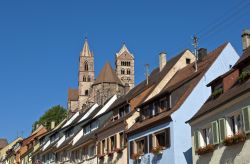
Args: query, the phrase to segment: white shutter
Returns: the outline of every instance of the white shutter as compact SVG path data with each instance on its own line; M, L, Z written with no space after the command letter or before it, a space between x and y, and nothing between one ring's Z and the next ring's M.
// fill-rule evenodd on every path
M219 119L219 132L220 136L219 134L220 142L223 142L227 134L226 133L226 120L224 118L220 118L222 119Z
M244 130L246 134L249 133L250 133L250 106L246 106L248 107L244 107L242 110L242 112L243 120Z

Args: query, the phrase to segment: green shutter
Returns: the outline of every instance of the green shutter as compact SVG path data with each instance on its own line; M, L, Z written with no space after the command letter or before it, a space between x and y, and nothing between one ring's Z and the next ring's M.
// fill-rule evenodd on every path
M212 125L212 130L213 144L218 144L219 142L218 126L218 123L219 122L215 121L211 123Z
M199 148L200 146L200 139L199 134L200 132L199 131L195 131L194 134L194 142L195 150Z
M250 106L246 106L248 107L244 107L242 110L242 112L243 120L244 130L246 134L249 133L250 133Z
M220 142L223 142L226 136L226 122L224 118L220 118L222 119L219 119L219 126L220 138Z

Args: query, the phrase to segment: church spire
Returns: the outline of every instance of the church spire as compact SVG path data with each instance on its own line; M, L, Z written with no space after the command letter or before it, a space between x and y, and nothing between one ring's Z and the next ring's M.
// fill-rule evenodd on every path
M83 56L92 56L92 54L90 50L87 37L85 37L85 39L84 43L83 48L80 55Z

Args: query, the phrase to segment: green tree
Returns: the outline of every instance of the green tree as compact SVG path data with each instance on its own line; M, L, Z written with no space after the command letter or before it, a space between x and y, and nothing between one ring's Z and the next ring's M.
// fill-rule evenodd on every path
M43 125L48 129L50 130L51 126L51 122L54 121L56 126L57 125L65 118L66 118L67 114L67 110L63 107L59 105L55 106L54 106L49 109L35 122L34 121L32 129L34 132L35 128L36 130L37 124L42 125Z

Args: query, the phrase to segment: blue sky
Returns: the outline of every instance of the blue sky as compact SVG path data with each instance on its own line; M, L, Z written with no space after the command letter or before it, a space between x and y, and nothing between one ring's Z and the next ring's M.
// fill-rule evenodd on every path
M0 3L0 124L0 137L6 137L10 141L23 131L23 135L27 136L30 132L32 123L36 120L51 106L59 104L66 107L67 97L67 91L69 87L77 87L78 62L85 35L89 39L90 48L94 51L96 76L106 61L114 65L114 55L121 47L123 41L135 56L136 83L144 79L144 64L149 62L151 70L158 65L158 53L166 50L168 60L186 48L192 49L191 36L195 33L201 34L199 46L208 48L210 50L229 40L238 52L242 53L241 34L242 30L250 27L250 7L248 1L238 0L212 0L208 1L192 0L187 1L181 0L170 1L164 0L153 1L143 0L129 0L125 1L115 0L98 1L94 0L89 1L77 0L72 1L58 0L45 0L41 1L27 0L23 1L3 0Z

